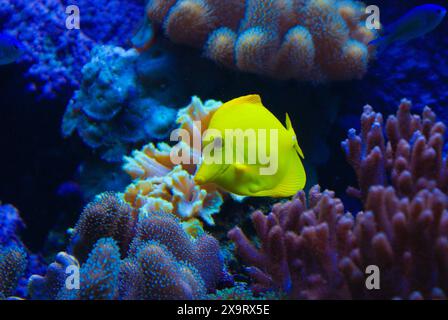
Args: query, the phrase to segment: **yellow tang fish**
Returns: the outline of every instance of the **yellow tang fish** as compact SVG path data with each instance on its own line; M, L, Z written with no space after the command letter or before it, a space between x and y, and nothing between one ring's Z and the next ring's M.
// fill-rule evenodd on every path
M256 95L248 95L230 101L224 104L215 112L210 121L209 126L203 135L202 161L195 175L194 179L197 184L213 183L225 190L238 195L253 196L287 197L293 195L304 187L306 182L306 174L300 158L304 158L288 115L286 113L286 129L281 123L270 111L263 106L260 96Z

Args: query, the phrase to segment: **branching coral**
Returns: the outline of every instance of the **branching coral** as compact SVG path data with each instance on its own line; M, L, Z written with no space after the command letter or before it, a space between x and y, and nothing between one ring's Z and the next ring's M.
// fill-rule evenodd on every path
M307 203L304 192L300 192L291 202L275 205L268 217L257 211L252 216L253 223L261 242L261 248L256 248L238 227L229 232L229 237L237 244L237 252L250 267L249 272L254 280L254 288L258 290L273 288L287 292L291 298L353 298L357 299L386 298L445 298L448 291L447 271L448 243L448 204L445 179L446 163L441 152L444 141L444 125L435 122L435 116L430 109L425 109L421 118L410 114L410 104L403 100L396 117L390 116L386 124L388 144L382 135L382 117L367 106L362 118L362 137L357 137L352 130L345 145L350 161L358 175L361 191L356 192L364 201L364 210L355 216L345 212L342 202L329 191L321 192L318 187L311 188ZM365 285L366 269L370 264L379 267L382 287L378 290L368 290Z
M366 73L368 61L372 57L367 45L375 36L374 32L368 30L362 20L365 14L365 7L361 3L348 0L232 0L227 1L205 0L187 0L171 1L150 0L146 8L147 16L155 23L160 25L167 36L174 42L204 48L205 55L211 59L226 66L248 72L284 79L296 79L316 81L353 79L362 77Z
M193 96L191 104L183 109L179 110L177 122L181 129L187 130L191 141L180 141L173 147L161 142L157 147L151 143L146 146L140 151L134 151L131 157L125 157L124 169L135 181L126 189L124 198L135 209L143 213L148 212L160 211L173 214L181 219L188 222L186 229L192 228L192 232L196 233L198 222L194 219L199 217L209 224L214 225L212 215L218 211L223 201L220 193L215 189L208 187L201 187L195 184L193 177L199 159L200 151L193 141L193 137L201 134L206 129L212 113L222 104L212 100L206 101L204 105L199 98ZM189 163L174 163L173 159L179 154L176 153L183 153L189 159Z
M17 1L3 1L0 5L2 9L0 13L4 18L3 29L16 36L24 45L26 51L20 61L30 66L26 75L32 80L28 88L32 91L37 91L40 96L47 98L55 98L57 94L78 86L79 72L80 68L87 60L89 51L94 44L93 40L78 30L69 33L65 26L65 7L57 0L37 1L39 2Z
M73 231L71 242L70 251L79 261L84 262L94 245L99 239L104 238L111 237L118 243L122 257L126 254L129 245L134 234L134 226L135 222L133 217L131 208L116 194L107 192L97 196L94 201L88 204L83 211Z

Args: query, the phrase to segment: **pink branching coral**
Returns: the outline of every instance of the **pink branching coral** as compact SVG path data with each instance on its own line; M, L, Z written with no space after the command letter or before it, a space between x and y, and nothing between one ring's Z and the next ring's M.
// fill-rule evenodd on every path
M365 74L371 54L366 45L375 37L375 33L367 29L364 22L365 8L362 3L349 0L180 0L150 0L146 8L148 19L161 26L168 38L177 43L203 48L207 57L226 66L243 71L284 79L297 79L311 81L340 80L360 78Z
M55 261L48 266L45 276L37 275L32 275L29 280L28 285L29 295L31 299L38 300L52 300L57 298L60 290L64 287L67 276L66 271L69 266L79 267L79 263L76 258L64 252L60 252L55 256Z
M445 298L448 291L448 233L447 160L443 158L442 149L444 145L444 125L436 122L434 113L428 108L424 109L422 118L410 114L410 102L402 101L396 116L391 116L386 123L388 143L383 135L382 115L374 113L371 107L366 107L362 119L362 133L360 138L351 130L348 140L343 145L348 153L349 162L353 165L360 181L360 191L348 190L363 200L363 211L354 216L345 210L342 202L329 191L321 192L317 186L312 188L306 201L304 192L299 192L290 202L275 205L267 217L258 211L251 216L261 244L260 248L255 247L239 228L232 229L228 235L236 244L237 252L248 266L257 290L273 288L287 292L291 298L371 299L375 298L434 299ZM366 285L366 268L373 264L380 269L381 285L380 290L367 290Z
M426 107L421 116L413 115L409 112L412 106L410 101L402 100L396 115L389 116L385 125L386 137L383 133L383 118L381 114L375 113L370 106L365 106L361 119L361 135L356 135L355 129L350 130L346 141L342 143L348 161L355 171L358 178L359 190L352 188L348 189L350 194L365 199L371 185L385 185L392 183L400 197L414 197L420 190L437 188L448 194L448 159L443 159L444 136L446 129L444 124L436 121L436 116L430 108Z
M218 212L223 200L220 192L213 188L198 186L193 179L199 159L201 150L197 150L197 146L193 142L193 136L201 135L208 125L211 116L222 103L211 100L207 101L203 104L199 98L193 97L190 105L178 111L177 121L179 128L187 131L190 135L192 141L181 141L172 147L164 143L160 143L156 146L151 143L145 146L141 151L137 150L132 153L132 157L125 157L123 168L134 180L127 188L123 197L138 213L157 212L171 213L184 221L185 227L195 235L202 225L197 218L200 218L210 225L215 224L212 215ZM190 157L190 163L183 163L177 164L172 161L173 155L177 152L182 152Z

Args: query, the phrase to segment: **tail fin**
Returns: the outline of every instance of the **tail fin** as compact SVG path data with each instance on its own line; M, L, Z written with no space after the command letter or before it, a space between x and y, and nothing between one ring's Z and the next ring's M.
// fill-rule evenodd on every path
M300 157L304 159L305 158L303 153L299 145L298 144L297 137L291 123L290 117L289 116L287 112L286 115L286 128L293 136L294 141L293 142L293 146L294 148L300 156Z

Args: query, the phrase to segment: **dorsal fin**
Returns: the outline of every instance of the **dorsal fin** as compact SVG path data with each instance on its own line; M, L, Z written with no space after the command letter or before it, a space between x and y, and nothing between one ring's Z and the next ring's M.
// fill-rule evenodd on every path
M304 159L305 158L303 153L298 143L297 138L297 137L291 123L290 117L289 116L287 112L286 114L286 118L285 122L286 124L286 128L293 136L294 141L293 142L293 146L294 148L300 156L300 157Z
M257 104L262 105L261 97L257 94L250 94L252 95L241 96L243 97L236 98L225 103L224 103L220 109L225 109L230 108L243 104Z

